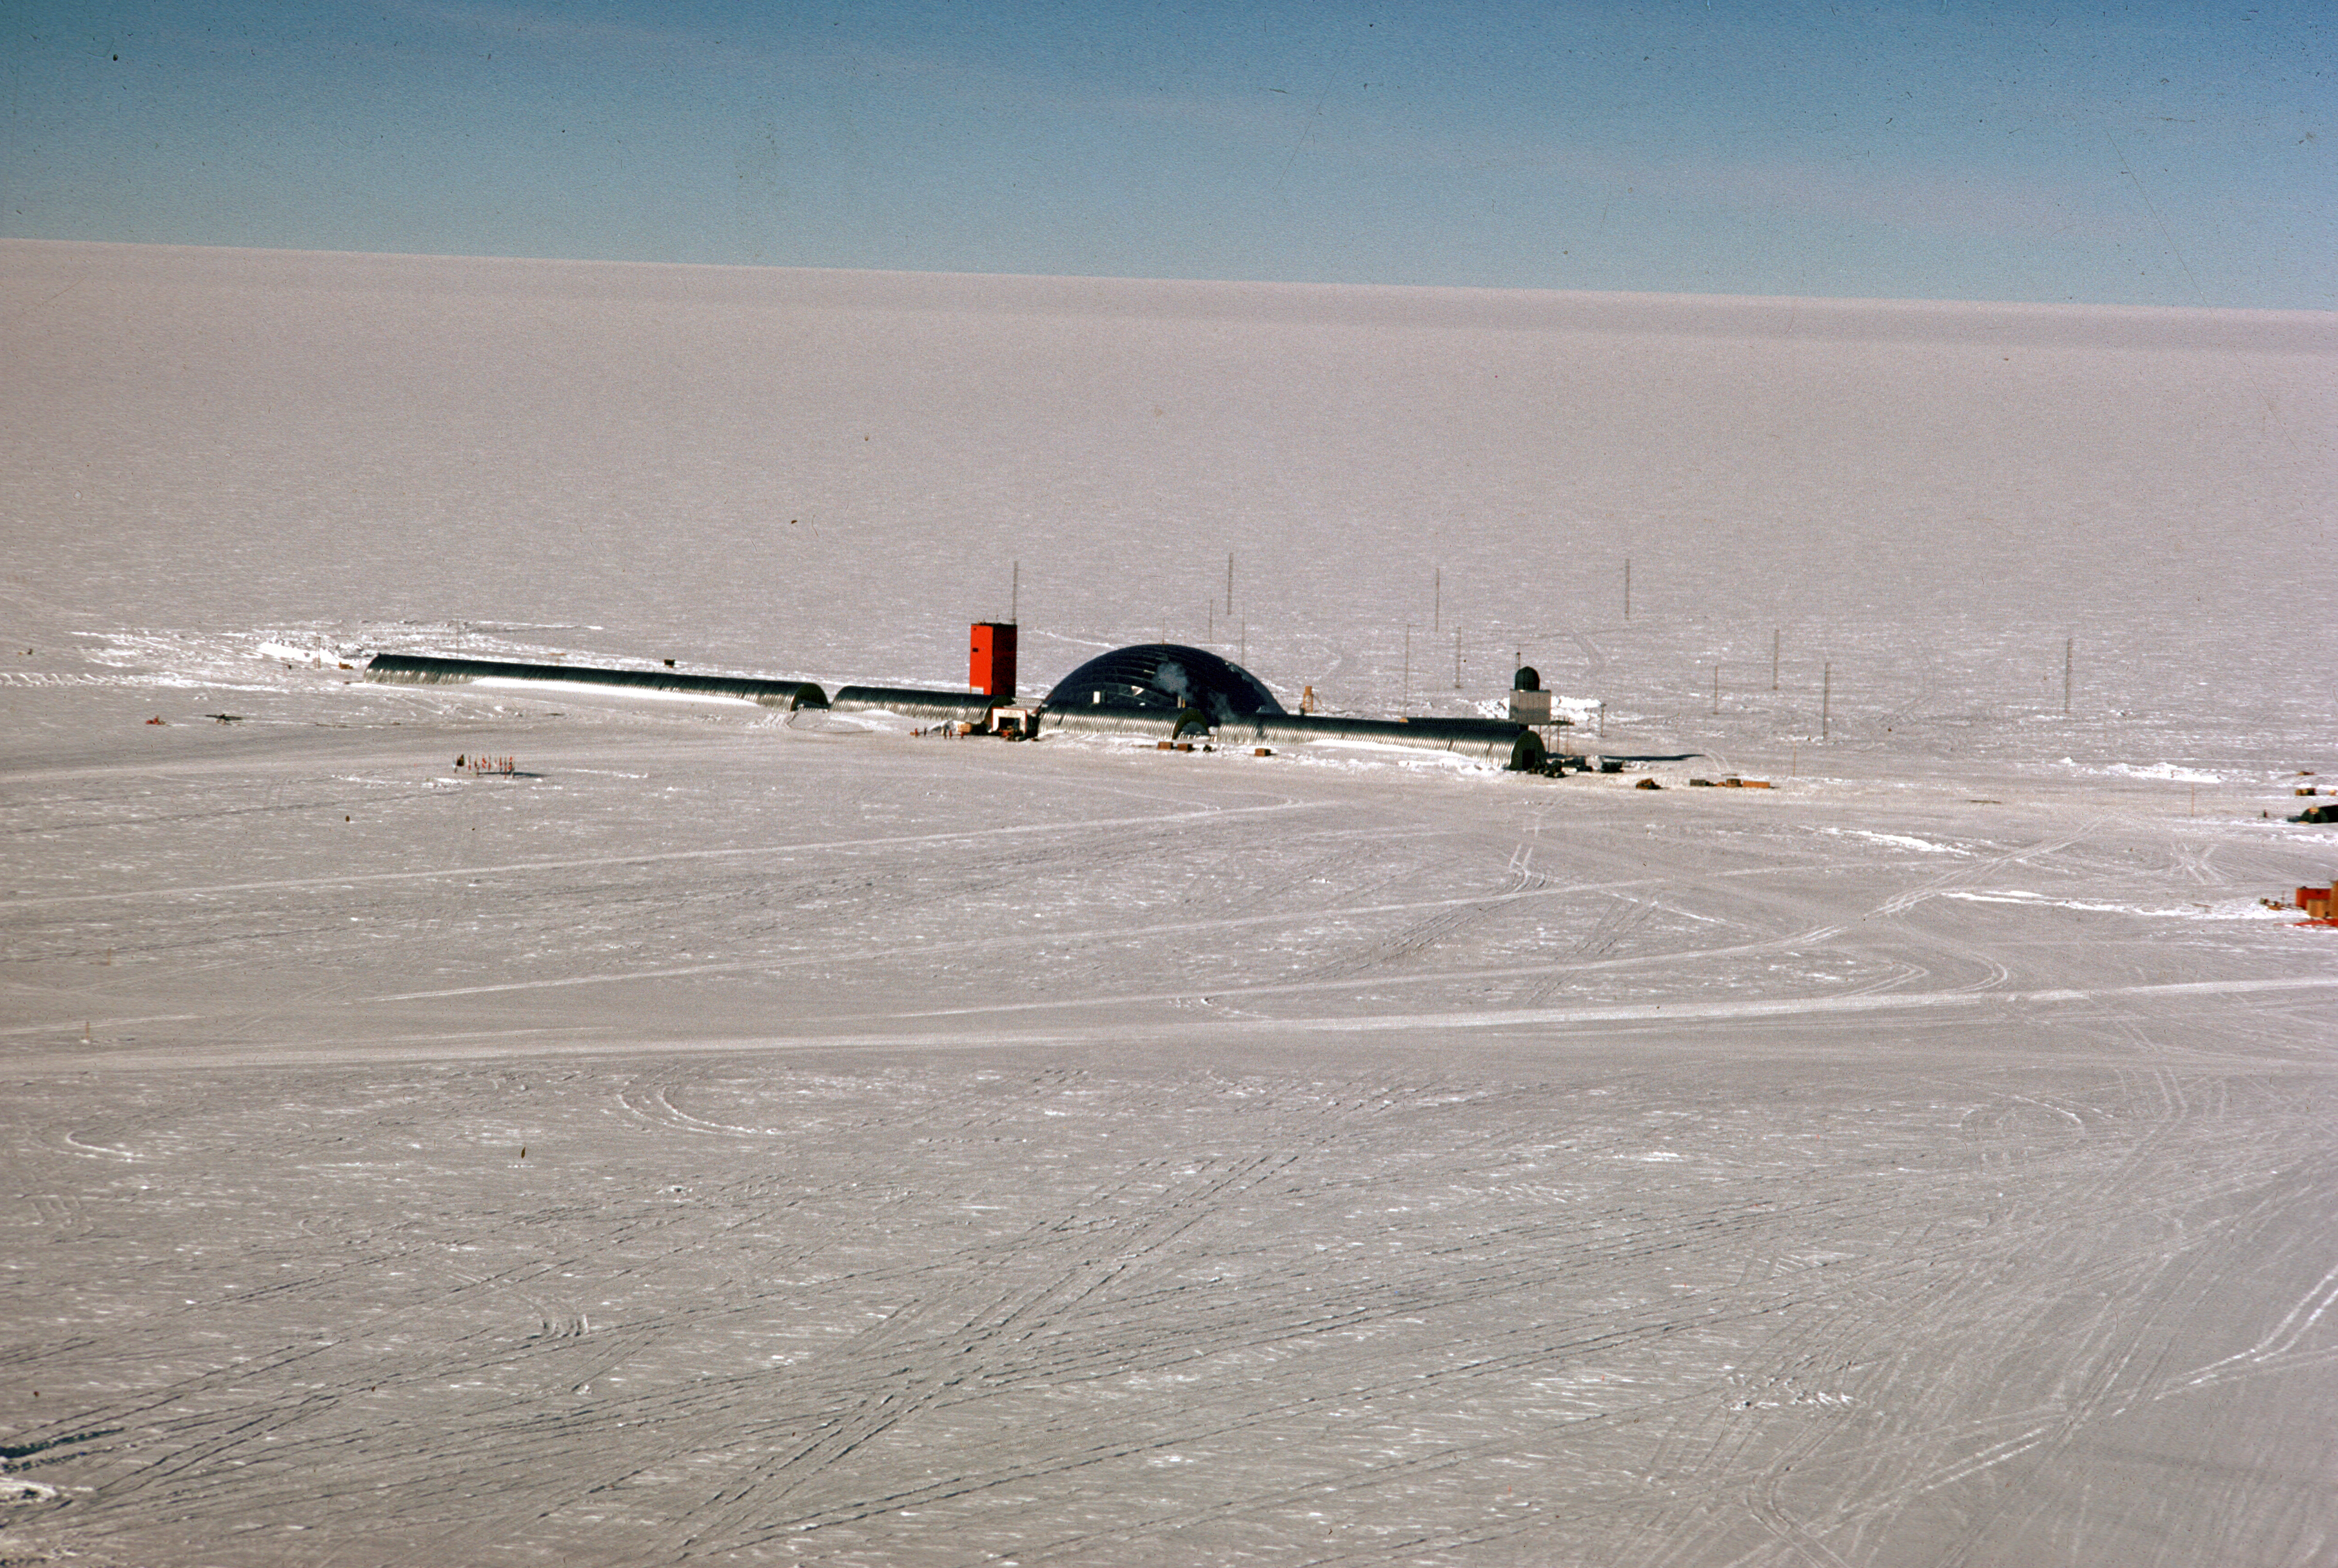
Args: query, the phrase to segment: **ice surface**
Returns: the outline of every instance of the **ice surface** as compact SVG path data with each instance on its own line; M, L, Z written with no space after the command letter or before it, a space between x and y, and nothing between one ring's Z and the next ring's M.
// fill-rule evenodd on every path
M261 254L0 242L5 622L0 667L8 1286L0 1366L0 1558L116 1563L2310 1563L2337 1553L2336 936L2257 902L2338 871L2333 831L2285 822L2333 773L2332 321L2302 316L1081 282ZM958 681L968 622L1001 616L1017 559L1027 690L1123 642L1203 642L1339 710L1471 712L1506 692L1514 653L1587 701L1578 748L1662 760L1555 781L1350 746L1164 754L1100 736L1009 746L870 720L546 691L369 686L343 665L383 648L929 686ZM458 774L478 754L516 757L520 777ZM1680 789L1734 772L1773 790Z

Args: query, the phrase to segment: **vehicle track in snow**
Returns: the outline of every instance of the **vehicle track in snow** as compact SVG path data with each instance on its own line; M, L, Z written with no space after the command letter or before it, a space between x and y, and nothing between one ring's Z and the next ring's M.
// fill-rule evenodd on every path
M620 1204L534 1205L535 1229L596 1239L516 1264L468 1264L493 1230L401 1223L360 1267L413 1279L411 1310L73 1415L145 1434L93 1499L125 1541L219 1506L367 1511L405 1496L373 1561L417 1561L479 1530L623 1516L631 1551L709 1559L798 1535L916 1547L930 1510L966 1510L1016 1536L1127 1497L1126 1520L1065 1541L1139 1540L1162 1528L1291 1531L1302 1501L1417 1494L1412 1509L1449 1510L1508 1474L1529 1429L1571 1445L1639 1444L1636 1474L1698 1477L1676 1497L1632 1496L1588 1515L1482 1506L1423 1523L1419 1549L1563 1553L1595 1516L1605 1539L1633 1516L1665 1550L1618 1550L1618 1562L1756 1561L1790 1541L1873 1561L1870 1544L1926 1531L1924 1499L2009 1466L2056 1469L2102 1425L2182 1390L2164 1348L2245 1233L2166 1224L2236 1195L2278 1236L2298 1215L2214 1151L2258 1143L2266 1107L2205 1098L2220 1080L2164 1072L2086 1076L2058 1092L1989 1070L1917 1080L1863 1115L1832 1110L1797 1143L1794 1120L1689 1095L1645 1072L1493 1094L1468 1082L1223 1078L1217 1110L1144 1112L1143 1081L1061 1069L1020 1075L1006 1097L954 1094L901 1070L813 1083L814 1102L790 1113L789 1083L717 1060L607 1083L641 1142L624 1167L682 1156L684 1194L663 1195L644 1176ZM1322 1468L1223 1490L1208 1504L1144 1504L1154 1462L1304 1430ZM793 1318L820 1298L876 1309L865 1327L764 1372L712 1366L708 1350ZM837 1219L839 1201L928 1236L954 1209L953 1168L1027 1216L1009 1227L957 1225L952 1247L879 1245L873 1271L836 1251L869 1252ZM975 1151L1023 1149L1067 1121L1109 1178L1034 1206ZM903 1486L923 1452L1010 1429L1015 1457ZM1868 1179L1780 1181L1773 1147L1822 1171L1838 1122L1877 1159ZM2246 1336L2304 1370L2328 1360L2304 1306ZM2025 1382L1978 1372L2012 1342L2068 1346L2068 1373ZM810 1197L785 1167L824 1164L829 1217L780 1246L771 1226ZM286 1317L281 1291L212 1299L184 1326ZM702 1286L647 1312L623 1298L694 1264ZM1920 1133L1926 1098L1960 1110L1962 1156ZM865 1185L848 1171L906 1168L882 1150L928 1148L919 1181ZM1523 1390L1557 1377L1572 1414L1552 1427ZM1829 1511L1795 1489L1816 1470L1862 1504ZM708 1182L703 1161L722 1150L777 1169ZM479 1324L419 1357L417 1333L448 1319ZM1467 1192L1476 1223L1448 1236L1435 1211ZM1369 1436L1386 1418L1423 1436L1381 1454ZM1982 1357L1966 1372L1914 1355L1920 1344ZM1325 1561L1408 1560L1351 1540ZM554 1458L581 1448L620 1461L577 1474ZM1667 1165L1643 1163L1651 1139L1689 1152ZM1668 1191L1624 1172L1678 1172ZM1906 1346L1881 1364L1859 1346ZM1892 1173L1895 1147L1921 1169Z

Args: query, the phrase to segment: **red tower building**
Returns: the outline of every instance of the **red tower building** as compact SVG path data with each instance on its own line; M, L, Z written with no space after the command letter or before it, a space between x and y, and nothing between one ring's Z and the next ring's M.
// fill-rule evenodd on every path
M1016 693L1017 668L1017 627L1014 623L982 622L971 626L969 686L984 695L1011 701Z

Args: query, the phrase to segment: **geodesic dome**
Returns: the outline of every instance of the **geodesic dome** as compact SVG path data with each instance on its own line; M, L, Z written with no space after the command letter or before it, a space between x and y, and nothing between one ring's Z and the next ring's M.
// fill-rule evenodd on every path
M1218 720L1248 716L1282 714L1284 710L1256 676L1212 652L1186 646L1162 643L1122 647L1086 662L1059 681L1045 701L1049 710L1095 706L1158 709L1169 713L1190 706Z

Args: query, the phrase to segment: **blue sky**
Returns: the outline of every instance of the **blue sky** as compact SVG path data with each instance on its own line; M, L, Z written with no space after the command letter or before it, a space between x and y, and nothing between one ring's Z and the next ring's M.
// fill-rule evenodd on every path
M2338 309L2338 186L2330 166L2338 59L2327 3L2254 5L1420 5L526 4L34 4L7 6L0 235L402 252L1082 275L2311 309Z

